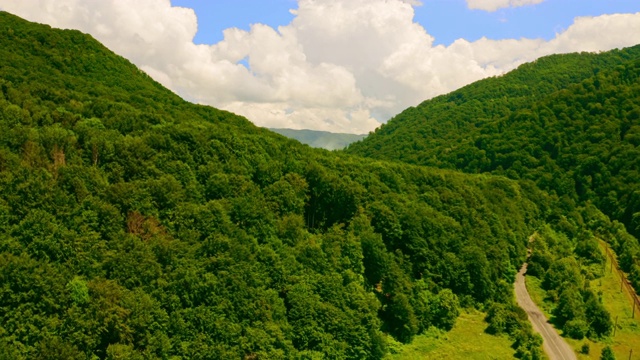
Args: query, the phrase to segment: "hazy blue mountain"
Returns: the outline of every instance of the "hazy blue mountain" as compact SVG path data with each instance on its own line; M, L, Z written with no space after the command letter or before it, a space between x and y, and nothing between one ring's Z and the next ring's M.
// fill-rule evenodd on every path
M272 128L270 130L290 138L300 141L301 143L309 145L313 147L333 150L342 149L354 142L364 139L368 134L356 134L336 133L312 130L304 130L284 129Z

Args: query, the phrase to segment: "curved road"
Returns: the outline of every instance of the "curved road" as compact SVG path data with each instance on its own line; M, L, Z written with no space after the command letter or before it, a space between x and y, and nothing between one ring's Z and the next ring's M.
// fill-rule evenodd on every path
M552 326L547 321L545 316L532 300L526 288L524 274L526 273L527 263L525 263L517 274L514 286L517 303L527 314L529 319L533 326L534 330L542 336L543 340L543 347L550 360L577 360L576 355L567 343L560 336Z

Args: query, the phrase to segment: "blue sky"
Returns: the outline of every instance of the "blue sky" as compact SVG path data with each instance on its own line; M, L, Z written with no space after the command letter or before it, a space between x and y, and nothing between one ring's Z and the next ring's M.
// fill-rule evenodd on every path
M281 25L288 25L294 17L289 10L297 8L297 2L292 0L178 0L171 0L171 5L186 7L194 9L198 18L198 30L194 42L200 44L212 44L220 41L223 37L222 33L225 29L234 27L249 31L250 24L261 23L276 28Z
M483 78L504 74L522 64L546 55L585 51L596 52L640 44L640 0L425 0L417 7L418 0L105 0L86 1L69 0L0 0L0 8L29 20L88 33L118 54L128 59L156 80L189 101L209 105L242 115L262 127L309 129L350 133L367 133L405 109Z
M494 40L518 38L541 38L548 40L569 27L577 16L595 16L606 14L640 12L640 0L550 0L537 4L525 6L504 8L493 12L469 9L465 0L423 0L421 6L416 6L414 21L422 25L435 39L435 44L449 45L457 39L462 38L472 42L484 36ZM249 30L250 24L261 23L275 28L289 24L294 17L289 10L297 8L297 1L291 0L171 0L172 5L193 8L198 18L198 30L194 42L200 44L212 44L223 40L222 30L233 27Z

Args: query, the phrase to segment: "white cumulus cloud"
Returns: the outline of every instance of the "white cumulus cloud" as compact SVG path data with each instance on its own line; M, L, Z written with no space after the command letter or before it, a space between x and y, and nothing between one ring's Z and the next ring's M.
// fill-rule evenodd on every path
M492 12L502 8L515 7L538 4L546 0L466 0L467 4L470 9L477 9Z
M0 0L0 8L30 20L49 24L55 27L77 29L89 33L117 53L129 59L155 79L190 101L211 105L243 115L259 126L315 129L335 132L366 133L407 107L486 77L500 74L543 55L577 51L598 51L640 43L640 13L577 18L573 25L550 41L535 39L490 40L485 38L472 42L461 39L448 46L434 45L434 38L421 26L413 21L415 0L298 0L298 8L292 11L295 16L291 23L276 29L255 23L248 31L235 28L225 30L223 40L213 45L195 45L193 39L197 30L197 18L191 9L172 7L169 0ZM498 1L491 3L525 4L526 0Z

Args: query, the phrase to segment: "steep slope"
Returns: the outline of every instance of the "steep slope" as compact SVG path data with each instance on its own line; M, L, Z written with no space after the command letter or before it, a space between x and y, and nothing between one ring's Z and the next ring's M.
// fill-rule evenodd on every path
M364 159L313 149L251 124L245 119L213 108L189 104L86 35L73 31L55 30L0 12L0 346L4 357L15 359L48 358L82 359L87 358L331 358L378 359L384 355L387 334L405 343L430 326L450 329L457 317L459 301L466 305L512 302L511 281L525 254L526 237L549 207L549 198L524 181L522 185L502 177L474 175ZM539 345L526 325L515 318L520 353L535 352Z
M396 159L408 162L462 170L471 173L488 172L532 180L542 189L556 193L569 209L575 201L591 201L612 218L623 222L632 234L640 237L640 201L638 195L638 129L640 125L640 86L638 78L640 46L601 54L581 54L553 56L525 66L500 78L481 81L468 87L407 110L362 142L350 145L348 152L377 158ZM539 83L539 87L526 89L514 94L514 90L526 84ZM555 86L558 78L567 78L566 82ZM546 94L539 88L560 90Z
M494 120L509 116L520 109L525 109L542 99L570 86L592 77L599 72L609 70L628 61L640 57L640 46L596 54L590 53L555 55L541 58L531 63L524 64L517 69L500 77L485 79L448 94L427 101L414 108L409 108L382 126L364 140L350 145L347 152L379 159L400 160L408 163L450 168L459 168L455 154L460 145L471 142L484 131L488 131Z

